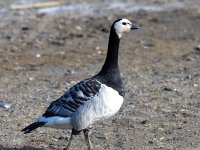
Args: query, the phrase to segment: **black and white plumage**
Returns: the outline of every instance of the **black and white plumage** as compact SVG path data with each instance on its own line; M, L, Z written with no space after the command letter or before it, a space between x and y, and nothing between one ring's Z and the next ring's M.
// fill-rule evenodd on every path
M72 133L68 144L67 149L69 149L74 135L78 134L82 131L84 132L85 138L89 149L93 149L88 135L88 127L98 121L104 119L108 118L112 116L118 112L123 102L123 99L125 92L124 86L122 81L118 64L118 52L120 40L121 36L125 33L138 28L138 26L132 24L129 20L125 19L117 19L111 27L109 40L106 60L101 70L98 74L93 77L81 81L72 87L68 90L57 100L52 102L44 114L33 123L22 130L25 133L29 133L39 127L50 127L60 129L71 129Z

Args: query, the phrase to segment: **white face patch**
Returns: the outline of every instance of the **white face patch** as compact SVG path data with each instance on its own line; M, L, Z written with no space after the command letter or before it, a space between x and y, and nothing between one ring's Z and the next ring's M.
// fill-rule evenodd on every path
M119 38L122 38L120 37L124 34L123 33L131 31L131 25L132 23L127 19L121 19L121 20L115 23L114 26L116 32Z

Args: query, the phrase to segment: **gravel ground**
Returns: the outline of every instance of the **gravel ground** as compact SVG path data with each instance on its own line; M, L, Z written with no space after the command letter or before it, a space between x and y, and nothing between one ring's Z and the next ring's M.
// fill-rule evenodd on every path
M200 144L200 39L199 35L200 27L200 13L198 9L192 9L195 7L181 8L174 8L173 10L153 11L139 10L131 12L115 11L106 15L82 16L80 13L74 17L70 13L70 17L59 13L47 14L37 10L24 10L24 11L4 9L10 5L11 1L1 1L1 14L2 20L0 24L0 103L8 103L12 106L7 109L0 108L0 150L51 150L64 148L67 144L70 135L70 131L57 130L48 128L41 128L28 135L23 135L20 130L37 118L42 114L51 101L56 99L69 87L78 81L91 76L98 72L102 65L105 59L109 29L111 24L116 18L125 17L137 23L141 26L140 30L135 31L125 35L121 41L119 61L127 91L124 103L119 113L111 119L95 124L91 132L91 139L96 150L154 150L158 149L169 150L200 150ZM86 149L83 134L75 138L76 143L73 147L74 150L82 150ZM165 7L163 3L170 2L164 0L158 4Z

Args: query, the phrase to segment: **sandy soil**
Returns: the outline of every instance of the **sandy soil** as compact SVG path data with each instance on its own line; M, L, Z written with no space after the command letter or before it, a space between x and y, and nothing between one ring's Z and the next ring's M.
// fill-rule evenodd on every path
M105 17L101 16L69 17L61 14L53 15L31 11L15 11L11 10L5 14L0 24L0 102L12 104L11 108L7 109L0 108L0 150L11 150L15 149L24 150L46 150L61 149L66 146L71 131L69 131L41 128L31 134L23 135L20 130L41 115L49 104L63 93L67 87L69 87L81 79L89 77L97 73L105 59L109 29L112 22L119 17L126 17L141 26L140 30L128 34L121 39L120 52L120 65L127 91L123 106L118 114L109 120L104 121L94 125L91 131L91 138L96 150L102 150L106 149L113 150L152 150L156 149L171 150L200 150L200 49L196 48L200 43L200 13L197 9L187 9L177 9L170 11L155 11L150 12L141 10L127 13L117 11ZM73 150L87 149L82 135L76 137ZM0 3L3 7L7 6L9 1Z

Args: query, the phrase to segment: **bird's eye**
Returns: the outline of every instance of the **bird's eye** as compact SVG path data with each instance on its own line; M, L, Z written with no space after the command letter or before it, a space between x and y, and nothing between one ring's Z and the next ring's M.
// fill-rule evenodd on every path
M121 24L125 25L128 23L124 22Z

